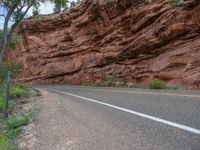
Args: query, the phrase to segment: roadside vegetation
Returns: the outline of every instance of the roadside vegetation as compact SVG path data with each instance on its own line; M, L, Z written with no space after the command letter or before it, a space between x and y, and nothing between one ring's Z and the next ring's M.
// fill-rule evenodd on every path
M4 64L0 73L0 150L16 150L18 149L16 145L16 140L18 136L21 132L22 131L22 127L28 124L31 119L32 114L32 110L23 110L22 108L22 104L26 103L30 103L26 100L31 96L32 96L31 90L27 87L22 85L14 84L13 85L11 81L10 90L9 103L8 108L9 114L8 118L4 118L4 114L6 105L6 84L5 80L6 72L6 68L10 69L11 74L11 78L16 78L19 73L20 65L19 67L16 63L13 63L9 64Z
M149 88L152 89L167 89L168 87L166 82L159 80L153 80L149 82Z
M17 78L17 77L19 74L21 69L21 65L20 65L15 62L12 62L8 63L3 63L1 67L0 76L0 83L1 83L5 80L7 68L9 70L11 74L11 78L13 79Z
M0 138L0 149L3 150L17 150L16 141L17 136L21 133L22 129L22 126L27 125L29 122L31 118L31 112L27 111L24 112L20 110L15 108L19 102L19 99L21 99L29 96L30 94L30 89L24 86L18 85L11 85L10 93L9 106L9 116L8 118L4 118L5 104L5 91L6 93L5 86L5 82L1 82L0 93Z
M165 82L164 81L155 79L156 80L151 80L148 84L136 83L131 83L119 82L115 82L112 80L107 80L100 83L83 83L80 85L85 86L102 87L109 87L126 88L132 88L149 89L178 89L183 88L179 85L169 85Z

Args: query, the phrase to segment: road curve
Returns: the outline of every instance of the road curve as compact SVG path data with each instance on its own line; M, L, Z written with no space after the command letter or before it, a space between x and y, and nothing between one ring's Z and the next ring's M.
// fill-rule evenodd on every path
M43 105L42 111L45 111L38 118L43 123L38 122L37 130L41 133L39 137L39 141L36 145L37 150L41 150L50 149L54 150L59 149L66 149L80 150L84 149L91 150L153 150L200 150L200 92L185 91L155 90L121 89L103 88L81 87L59 86L40 86L38 90L46 90L46 97L43 102L49 105ZM56 129L56 133L49 132L49 128L51 131ZM48 121L48 130L44 129L47 124ZM52 123L47 120L53 119ZM48 132L48 138L46 137Z

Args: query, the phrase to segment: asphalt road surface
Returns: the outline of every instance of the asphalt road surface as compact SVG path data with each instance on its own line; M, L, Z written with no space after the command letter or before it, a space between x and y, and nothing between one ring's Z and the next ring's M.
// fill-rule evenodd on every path
M40 132L39 143L38 141L36 150L54 150L59 149L68 150L200 150L200 92L188 91L157 90L131 89L96 88L88 87L58 86L40 86L40 90L46 90L46 98L44 101L43 109L45 110L39 118L42 123L38 125L38 132Z

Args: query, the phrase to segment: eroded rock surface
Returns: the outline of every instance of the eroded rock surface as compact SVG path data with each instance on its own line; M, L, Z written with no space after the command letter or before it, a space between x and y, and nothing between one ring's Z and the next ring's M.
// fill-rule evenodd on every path
M20 35L20 42L17 49L14 53L11 50L7 55L8 60L12 60L16 61L22 65L22 72L20 76L20 81L32 83L71 83L75 84L91 82L100 82L104 80L110 79L118 81L138 83L142 82L146 83L154 78L160 79L170 83L174 83L186 85L191 88L200 88L200 7L199 1L191 0L184 1L177 7L173 7L168 0L152 0L151 2L146 0L85 0L78 6L64 13L45 16L39 21L32 19L25 20L19 29Z

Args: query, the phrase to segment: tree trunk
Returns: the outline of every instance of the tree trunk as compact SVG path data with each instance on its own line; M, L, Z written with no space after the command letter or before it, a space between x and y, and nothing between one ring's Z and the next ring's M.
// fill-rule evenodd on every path
M4 55L7 47L7 43L2 39L0 39L0 73L1 71L4 58Z

